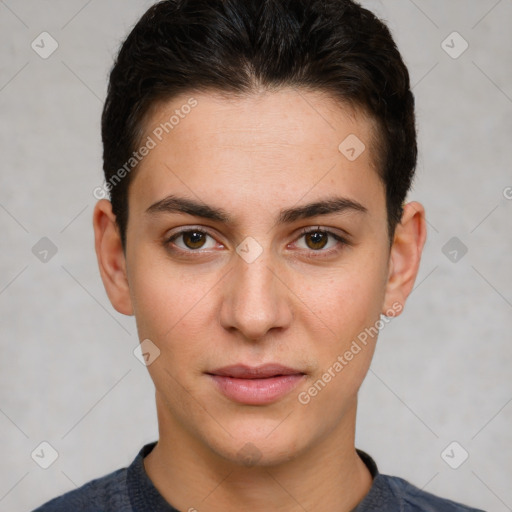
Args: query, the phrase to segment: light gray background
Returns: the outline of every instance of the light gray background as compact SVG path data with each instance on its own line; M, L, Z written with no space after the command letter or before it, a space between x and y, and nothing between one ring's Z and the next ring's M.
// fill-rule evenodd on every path
M158 438L153 387L146 370L132 354L138 341L133 319L121 316L111 308L101 283L94 254L91 221L94 188L102 183L99 121L109 70L116 50L134 22L153 2L129 0L0 0L0 111L1 115L0 260L1 363L0 416L1 448L0 511L26 511L61 493L130 463L142 445ZM383 329L370 373L361 390L357 445L375 457L381 472L402 476L425 490L495 512L512 511L512 341L512 228L512 170L512 58L512 0L387 0L363 2L388 22L411 72L416 97L421 153L412 198L425 203L430 231L417 283L403 315ZM31 452L44 440L58 450L59 458L43 471L31 458ZM442 451L455 440L470 454L468 460L457 469L450 468L441 457ZM470 44L468 50L455 60L444 51L440 43L455 30ZM30 45L45 30L60 44L56 52L44 61ZM47 237L59 248L57 254L44 264L31 251L40 238ZM454 236L468 248L468 253L454 264L441 249ZM460 50L461 40L447 43Z

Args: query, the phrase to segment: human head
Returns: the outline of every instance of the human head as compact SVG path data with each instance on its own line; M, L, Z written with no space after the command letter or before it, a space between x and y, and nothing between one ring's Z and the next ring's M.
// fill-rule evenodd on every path
M164 0L151 7L136 25L122 46L112 71L102 119L103 156L105 177L122 242L126 247L126 229L129 216L128 190L139 162L132 155L143 143L141 138L149 115L156 106L186 92L214 90L234 97L247 95L263 89L274 90L285 87L324 92L344 104L354 107L376 121L371 143L376 169L385 187L388 232L391 243L396 224L401 220L403 202L412 182L417 155L413 94L410 90L409 75L387 27L370 12L351 0L249 0Z
M323 88L278 82L279 69L267 69L267 86L258 74L250 83L232 82L230 91L212 85L192 88L190 83L172 97L161 81L152 88L165 92L139 111L141 122L133 124L136 143L144 145L153 131L176 114L177 127L155 145L129 175L130 220L125 226L126 244L121 244L118 215L106 199L95 205L94 222L99 266L108 296L118 312L136 317L139 340L154 347L159 356L148 368L156 389L161 446L174 439L167 452L183 449L182 459L196 452L198 461L239 463L246 442L258 447L262 464L282 464L299 454L313 456L313 446L331 444L348 453L353 440L357 393L369 367L379 329L384 325L380 315L398 316L414 283L425 236L423 208L418 203L405 205L390 248L388 236L387 189L379 171L379 123L364 104L340 99ZM291 392L262 405L229 399L215 385L216 370L229 365L256 367L277 364L294 368L298 396ZM358 135L368 148L353 161L340 151L339 144L351 134ZM202 46L213 46L200 38L207 36L203 9L189 7L202 21L183 30L185 35L197 33ZM159 70L163 63L152 54L153 43L139 39L130 44L147 51L147 58L130 64L147 68L149 58ZM320 247L304 247L303 238L321 232ZM376 101L377 84L365 95L349 85L349 92ZM288 47L269 48L268 52L292 52L296 41ZM127 102L131 91L127 90L115 100ZM196 76L206 73L196 58ZM255 249L257 254L247 260L242 253ZM273 2L269 22L279 15ZM158 41L166 38L167 30L160 29ZM231 61L231 68L243 67L243 62ZM194 230L192 248L185 240ZM317 395L310 387L326 385ZM365 66L352 62L353 73ZM385 108L387 112L395 100L387 99ZM126 125L113 116L121 131ZM291 419L274 428L289 413ZM260 31L249 36L265 39ZM404 104L413 98L404 92ZM347 11L359 9L348 2ZM143 82L133 87L140 93ZM223 45L216 52L223 58ZM358 27L358 16L350 22ZM403 113L404 105L395 108Z

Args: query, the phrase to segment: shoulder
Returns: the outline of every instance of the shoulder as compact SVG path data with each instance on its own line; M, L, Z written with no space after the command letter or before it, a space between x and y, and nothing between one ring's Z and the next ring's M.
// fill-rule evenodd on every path
M418 488L405 480L401 478L384 475L379 475L381 485L386 485L394 495L400 502L402 506L401 510L407 512L485 512L477 509L443 498L433 495Z
M66 493L49 501L32 512L65 512L74 511L79 512L116 511L129 512L131 509L126 481L128 468L122 468L104 476L93 480L76 489Z

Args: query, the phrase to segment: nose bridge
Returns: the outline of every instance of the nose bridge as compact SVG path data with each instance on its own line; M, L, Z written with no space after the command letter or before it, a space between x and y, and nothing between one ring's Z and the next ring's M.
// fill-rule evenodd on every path
M225 328L235 328L248 338L255 339L262 338L270 329L278 327L285 327L291 319L291 314L286 296L286 288L279 281L273 268L273 258L270 249L262 250L256 259L244 258L243 251L234 263L235 268L230 273L230 280L229 293L223 302L223 308L221 319ZM245 246L241 245L237 251L243 250ZM256 248L248 246L250 252Z

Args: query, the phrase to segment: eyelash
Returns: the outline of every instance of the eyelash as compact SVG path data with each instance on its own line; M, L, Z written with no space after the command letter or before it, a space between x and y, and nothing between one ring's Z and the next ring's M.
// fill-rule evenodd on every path
M318 258L327 257L339 252L342 250L343 246L347 246L351 244L344 238L331 231L318 227L313 228L305 228L301 230L300 234L296 240L298 240L306 235L310 233L321 233L335 239L338 243L338 247L325 250L321 249L317 250L310 249L305 251L308 253L305 256L309 258ZM189 228L178 231L164 241L164 245L172 252L186 254L193 257L200 256L202 253L201 249L194 250L190 249L186 250L178 247L171 248L170 245L179 237L186 233L194 232L203 234L215 239L210 233L202 229L193 227L189 227Z

